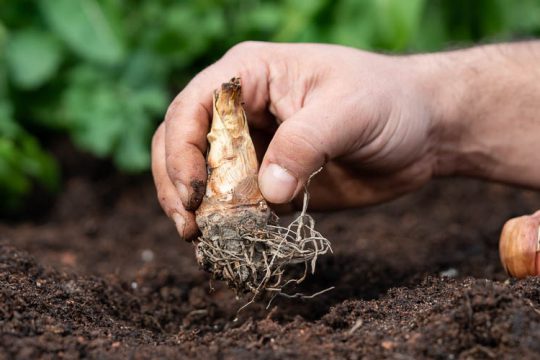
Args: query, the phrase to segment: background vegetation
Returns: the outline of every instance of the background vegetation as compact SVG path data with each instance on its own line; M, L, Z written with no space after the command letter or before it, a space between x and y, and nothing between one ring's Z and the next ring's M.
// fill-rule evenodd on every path
M529 38L540 35L540 0L275 0L208 0L188 1L154 0L0 0L0 208L14 210L36 186L52 190L58 188L60 175L57 162L47 151L44 140L52 134L66 134L79 149L101 157L110 157L121 171L143 171L149 168L149 144L152 132L163 116L169 101L185 82L199 70L218 58L235 43L248 39L337 43L367 49L396 52L437 50L450 46L461 46L475 42Z

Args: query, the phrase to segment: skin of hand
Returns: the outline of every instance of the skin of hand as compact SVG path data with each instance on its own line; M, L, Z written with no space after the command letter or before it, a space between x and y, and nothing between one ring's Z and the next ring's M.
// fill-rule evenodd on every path
M162 123L154 135L152 147L152 169L160 203L167 215L174 220L180 236L189 240L198 232L193 213L204 195L206 176L205 155L207 147L206 137L211 119L213 90L233 76L241 76L245 107L255 145L262 160L259 173L259 183L263 196L272 204L290 203L303 189L311 174L324 165L323 171L310 182L311 209L336 209L373 204L391 199L418 188L437 175L470 175L526 185L540 185L540 169L534 177L507 173L524 167L504 164L530 152L515 144L515 136L522 134L513 130L508 116L526 116L521 121L528 131L540 130L540 124L530 125L540 106L539 81L533 84L522 75L518 80L506 67L509 61L496 46L445 53L403 56L388 56L335 45L307 44L283 44L249 42L236 45L218 61L197 75L172 102ZM522 81L529 92L523 114L510 98L514 86L524 93ZM520 74L524 70L516 64L511 70ZM501 75L509 84L503 85L496 81ZM505 74L497 74L501 66ZM540 155L540 140L536 148Z
M419 187L433 176L433 148L429 134L433 127L428 100L430 95L419 81L417 61L375 54L334 45L250 43L236 45L220 60L197 75L176 98L169 108L165 119L154 136L152 150L152 168L159 200L164 210L175 222L181 236L190 239L197 231L193 213L204 195L206 177L205 154L207 145L206 138L211 118L213 90L233 76L241 76L245 107L258 153L264 155L259 172L259 182L262 193L269 202L279 204L290 202L303 188L310 175L324 165L324 170L314 178L310 186L312 209L331 209L353 207L387 200Z

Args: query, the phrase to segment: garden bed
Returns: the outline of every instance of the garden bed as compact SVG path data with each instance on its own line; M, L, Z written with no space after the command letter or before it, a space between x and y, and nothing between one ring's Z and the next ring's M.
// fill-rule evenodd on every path
M334 254L321 258L316 275L309 278L297 291L312 293L332 286L336 289L309 300L277 298L268 310L265 303L255 304L236 314L244 301L235 299L234 293L219 283L210 284L208 276L197 268L192 245L179 240L173 225L160 211L149 175L131 178L111 174L101 170L92 175L74 171L68 174L63 192L47 213L30 220L0 223L0 358L76 357L106 358L127 357L268 359L273 358L377 358L385 356L402 359L427 357L450 358L491 358L532 356L540 352L540 281L533 278L518 282L507 280L498 259L497 245L500 228L507 218L536 210L540 205L540 194L472 180L456 179L437 180L418 192L385 205L360 210L315 214L319 230L333 242Z

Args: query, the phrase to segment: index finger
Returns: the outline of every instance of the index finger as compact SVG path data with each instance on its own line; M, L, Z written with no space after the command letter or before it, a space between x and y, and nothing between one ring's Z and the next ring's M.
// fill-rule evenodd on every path
M165 138L165 144L167 171L172 183L176 186L182 202L186 209L192 211L197 208L205 193L207 173L205 159L207 144L206 136L208 132L212 111L212 98L214 90L234 76L238 76L242 79L243 97L250 122L261 128L265 127L268 99L268 68L262 59L260 51L264 50L265 44L242 45L228 52L223 58L200 73L192 80L174 100L168 109L165 120L166 131Z

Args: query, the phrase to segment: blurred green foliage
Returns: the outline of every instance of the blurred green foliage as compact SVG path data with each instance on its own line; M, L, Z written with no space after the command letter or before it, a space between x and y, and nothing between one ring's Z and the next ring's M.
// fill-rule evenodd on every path
M100 157L110 157L123 171L142 171L149 167L149 141L158 121L162 119L168 103L185 82L199 70L218 58L232 45L244 40L327 42L380 51L429 51L486 40L495 41L538 36L540 29L540 0L275 0L210 0L188 1L154 0L0 0L0 208L15 208L36 183L50 190L58 184L58 170L54 160L37 141L43 134L66 133L79 148Z

